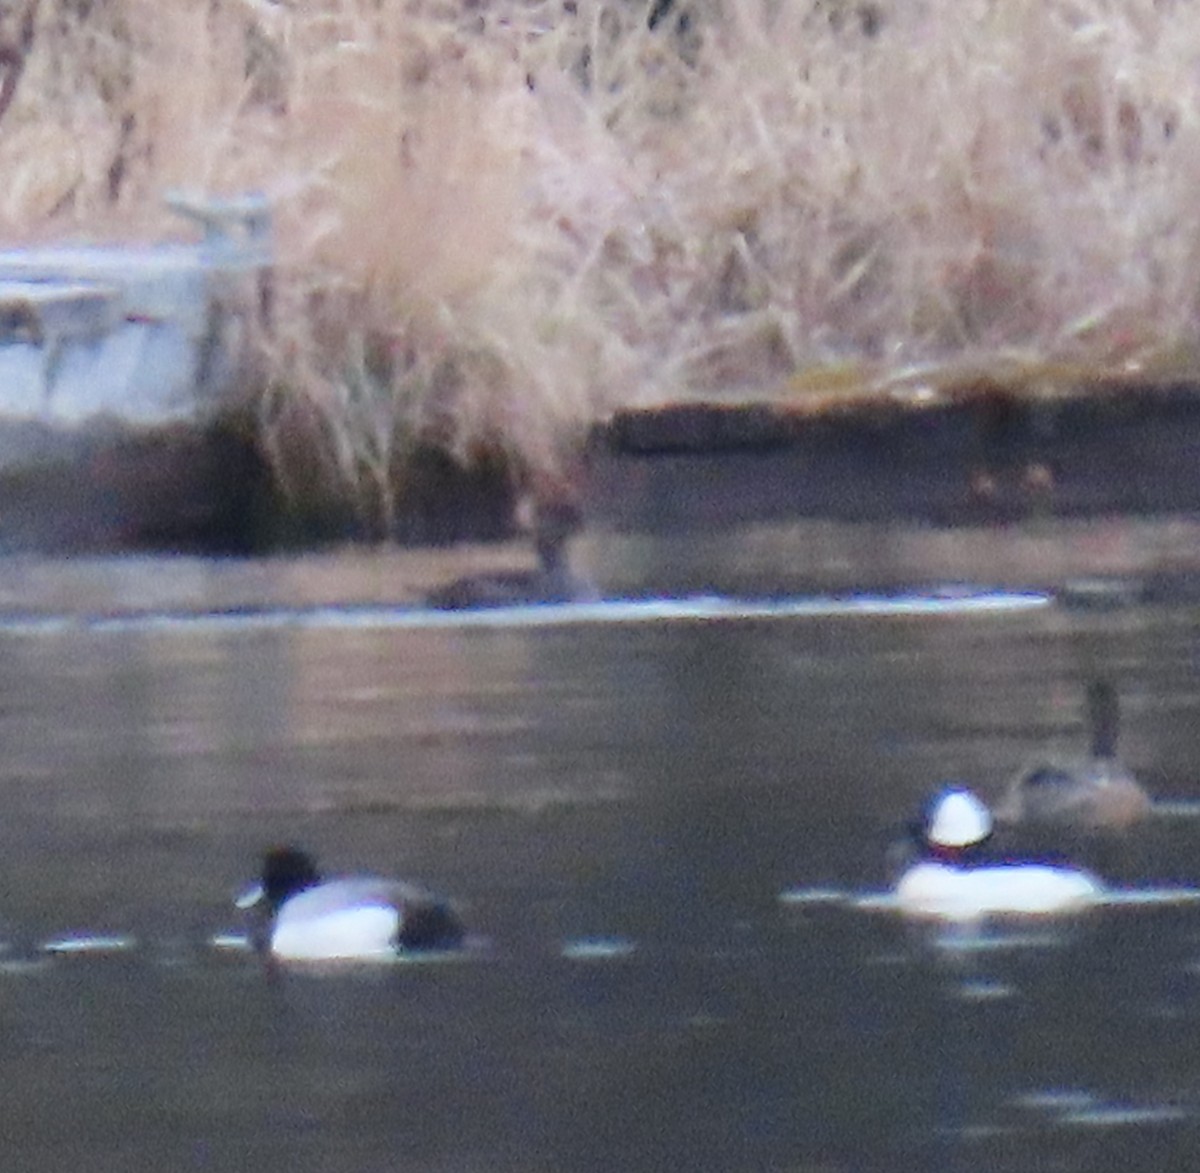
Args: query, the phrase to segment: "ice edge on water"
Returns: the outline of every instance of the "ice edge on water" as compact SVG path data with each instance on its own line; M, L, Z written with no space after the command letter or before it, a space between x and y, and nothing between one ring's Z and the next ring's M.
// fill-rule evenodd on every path
M320 629L391 629L522 628L650 622L798 618L918 616L1018 612L1048 606L1054 601L1050 593L1030 591L933 591L894 595L862 594L745 599L714 594L680 598L618 599L591 603L548 603L448 611L406 606L360 606L227 610L200 612L158 612L100 615L11 615L0 617L0 632L24 635L50 635L84 631L97 634L136 631L245 630L289 628Z

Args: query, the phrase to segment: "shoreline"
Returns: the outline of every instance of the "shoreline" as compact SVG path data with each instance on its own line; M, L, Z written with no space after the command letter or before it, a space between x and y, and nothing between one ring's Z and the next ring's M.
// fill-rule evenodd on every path
M545 559L564 551L571 577L546 596L714 592L735 594L893 588L964 580L999 587L1056 588L1092 578L1175 580L1200 573L1200 384L1129 379L1077 385L1070 394L1022 394L993 379L916 400L877 396L814 411L812 404L696 402L625 412L594 428L571 482L554 481L540 499L500 464L466 470L432 450L413 466L393 532L382 541L370 520L345 507L316 510L281 496L246 418L195 429L175 425L156 433L102 435L21 478L0 478L0 536L12 565L62 556L83 560L161 554L247 557L247 566L319 565L330 551L345 564L388 568L348 603L417 603L441 596L465 605L511 601L511 579L529 602L550 582ZM282 605L309 601L283 586Z

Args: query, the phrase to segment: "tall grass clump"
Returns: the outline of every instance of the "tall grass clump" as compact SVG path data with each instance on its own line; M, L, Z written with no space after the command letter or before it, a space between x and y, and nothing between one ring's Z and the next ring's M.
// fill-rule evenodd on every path
M573 451L588 424L619 407L699 395L788 396L804 384L804 371L854 371L875 380L917 364L1012 357L1113 369L1195 369L1200 205L1200 77L1188 46L1200 43L1200 11L1180 0L1137 5L1111 0L389 0L205 0L42 0L4 16L0 34L15 43L27 15L33 31L14 99L0 123L0 220L8 237L167 232L160 197L167 186L224 194L258 188L273 197L277 242L274 314L258 340L265 373L255 389L264 443L289 489L347 493L386 531L414 448L433 445L463 462L501 458L542 497L569 494Z

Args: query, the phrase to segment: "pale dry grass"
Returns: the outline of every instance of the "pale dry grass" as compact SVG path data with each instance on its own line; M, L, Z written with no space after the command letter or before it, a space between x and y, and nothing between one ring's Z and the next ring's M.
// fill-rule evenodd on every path
M292 489L349 485L384 529L403 484L404 455L418 441L437 443L463 460L502 453L553 496L586 425L617 407L696 395L794 395L815 386L852 386L924 363L1018 358L1185 372L1196 369L1200 209L1200 11L1181 0L788 0L680 0L650 29L652 5L634 0L314 0L305 4L254 0L41 0L33 49L16 100L0 126L0 222L9 237L167 232L159 195L173 185L222 194L257 188L274 197L278 254L276 320L262 343L271 373L261 394L264 437Z

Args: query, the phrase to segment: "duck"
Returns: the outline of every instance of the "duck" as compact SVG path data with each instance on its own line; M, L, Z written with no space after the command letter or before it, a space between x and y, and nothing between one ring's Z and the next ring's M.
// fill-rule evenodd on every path
M1010 785L1007 796L996 810L1002 821L1031 825L1040 825L1096 831L1125 829L1142 820L1153 809L1151 797L1117 755L1119 731L1119 699L1111 682L1100 680L1089 683L1086 702L1091 741L1089 755L1075 758L1048 759L1023 770Z
M463 943L464 929L457 915L446 901L409 882L367 875L322 879L313 856L303 849L291 845L272 848L265 853L260 879L235 899L235 906L255 916L252 940L256 948L279 960L316 961L384 959L412 952L454 950Z
M424 604L434 609L447 611L563 603L600 601L598 593L591 583L574 572L569 564L568 543L581 524L579 512L573 504L550 506L531 506L536 514L533 530L533 543L537 566L532 569L518 569L473 575L454 580L435 589L426 595Z
M992 812L970 788L951 784L932 796L913 830L918 857L899 875L894 892L901 913L920 919L962 922L1011 917L1042 917L1078 913L1094 903L1104 892L1102 883L1088 871L1067 864L996 856L988 848L994 827Z

